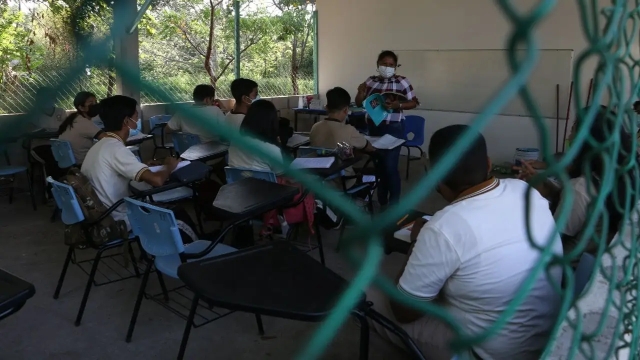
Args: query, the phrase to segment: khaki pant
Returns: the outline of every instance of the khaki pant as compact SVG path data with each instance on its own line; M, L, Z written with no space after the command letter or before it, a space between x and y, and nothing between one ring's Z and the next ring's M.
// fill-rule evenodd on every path
M449 343L454 337L454 333L446 323L431 317L425 316L411 323L401 324L396 321L389 304L388 296L380 290L376 288L370 288L367 292L367 300L373 302L373 309L395 323L409 335L423 354L426 359L439 360L449 360L453 359L454 355L449 349ZM404 345L398 336L379 324L370 320L370 327L384 339L404 348Z

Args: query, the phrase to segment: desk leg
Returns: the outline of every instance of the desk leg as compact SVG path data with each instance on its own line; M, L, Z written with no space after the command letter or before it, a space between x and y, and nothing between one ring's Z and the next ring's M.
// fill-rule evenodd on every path
M369 324L365 315L355 310L352 314L357 318L360 324L360 349L359 360L368 360L369 340L370 331L369 328Z
M183 360L185 352L191 329L193 326L194 317L196 312L197 306L198 308L199 299L198 295L194 293L194 295L191 307L184 331L183 336L180 347L178 356L177 360Z
M294 111L294 131L298 132L298 112Z
M259 335L262 336L264 335L264 330L262 320L260 315L259 314L255 314L257 325L258 325Z

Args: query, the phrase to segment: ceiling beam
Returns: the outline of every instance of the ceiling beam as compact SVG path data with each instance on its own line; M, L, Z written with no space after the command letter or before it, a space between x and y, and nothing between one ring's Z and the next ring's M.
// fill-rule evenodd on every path
M133 22L133 23L127 33L132 34L142 19L142 18L150 6L153 0L145 0L145 1L141 7L138 11L136 17Z

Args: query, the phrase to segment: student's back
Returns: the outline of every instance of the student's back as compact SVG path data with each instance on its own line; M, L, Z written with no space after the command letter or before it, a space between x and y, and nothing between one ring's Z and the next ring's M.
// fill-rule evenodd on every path
M201 142L220 141L220 136L217 135L213 129L214 126L225 121L225 116L219 107L213 106L207 106L195 105L187 110L177 112L170 120L167 125L172 130L194 134L200 137Z

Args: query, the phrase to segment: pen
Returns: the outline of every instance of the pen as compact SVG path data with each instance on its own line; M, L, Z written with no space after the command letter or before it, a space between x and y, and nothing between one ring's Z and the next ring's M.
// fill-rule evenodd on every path
M405 215L402 219L397 222L397 225L400 225L408 216L409 215Z

